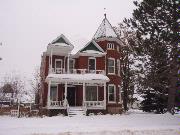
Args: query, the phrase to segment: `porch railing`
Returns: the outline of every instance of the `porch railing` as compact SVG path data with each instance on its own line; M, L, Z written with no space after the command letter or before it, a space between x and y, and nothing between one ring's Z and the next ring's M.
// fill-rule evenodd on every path
M69 72L71 74L85 74L89 73L94 74L105 74L105 71L103 70L95 70L81 69L70 69ZM67 74L67 71L63 68L51 68L50 70L49 68L49 73L58 74Z
M64 105L64 101L50 101L50 106L53 107L63 107Z
M104 101L84 101L83 106L88 107L86 108L90 107L94 108L99 107L104 107Z

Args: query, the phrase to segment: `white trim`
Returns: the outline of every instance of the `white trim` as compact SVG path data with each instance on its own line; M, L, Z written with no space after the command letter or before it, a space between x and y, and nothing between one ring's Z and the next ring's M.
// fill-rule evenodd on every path
M109 43L111 42L107 43L107 50L115 50L115 46L114 43Z
M69 73L71 73L70 69L71 71L72 69L72 73L75 68L75 59L71 58L69 60ZM74 61L71 63L73 63L72 68L71 70L70 68L70 61Z
M121 74L120 75L121 70L120 61L120 59L117 59L117 75L120 76Z
M92 40L88 42L83 48L79 50L76 54L80 53L80 52L92 42L100 51L100 52L104 53L104 50L94 41L96 40Z
M59 36L51 42L51 45L54 41L55 42L61 38L62 38L66 41L65 42L69 44L69 45L74 47L66 37L62 34Z
M108 74L111 75L115 75L115 58L108 58ZM109 60L113 60L114 62L114 67L113 65L114 69L114 72L113 73L109 73Z
M121 90L121 86L119 84L118 87L118 104L121 104L122 102Z
M57 94L56 97L56 101L58 101L58 84L51 83L50 88L51 90L51 86L56 86L56 90ZM50 99L51 101L51 96Z
M62 65L63 60L61 59L55 59L55 65L54 69L56 69L56 63L57 61L61 61L61 68L63 68Z
M113 84L109 84L108 87L108 103L116 103L116 85ZM109 90L109 86L113 86L114 88L114 101L109 101L109 94L110 96Z
M97 97L96 96L97 100L95 101L98 101L98 86L96 85L86 85L85 88L85 101L89 101L87 100L86 99L86 88L88 87L92 87L92 86L96 87Z
M89 57L88 60L88 72L89 70L89 61L90 59L94 59L95 60L95 64L94 62L95 65L95 69L94 69L96 72L96 58L94 57Z

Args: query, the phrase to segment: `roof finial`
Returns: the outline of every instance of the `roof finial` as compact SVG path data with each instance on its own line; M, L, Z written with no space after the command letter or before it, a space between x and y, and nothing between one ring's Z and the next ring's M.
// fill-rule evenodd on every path
M106 8L104 8L104 15L106 19Z

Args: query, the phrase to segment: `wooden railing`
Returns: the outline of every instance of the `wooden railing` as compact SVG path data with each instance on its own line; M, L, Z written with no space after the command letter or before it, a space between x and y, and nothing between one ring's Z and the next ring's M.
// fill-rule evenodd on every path
M84 101L83 106L88 107L86 108L90 107L95 108L101 107L104 107L104 101Z
M96 74L105 74L105 71L103 70L95 70L81 69L70 69L69 72L69 74L89 74L87 73ZM63 68L53 68L49 70L49 73L60 74L67 74L68 72Z
M63 107L64 106L64 102L62 101L50 101L50 106L53 107Z

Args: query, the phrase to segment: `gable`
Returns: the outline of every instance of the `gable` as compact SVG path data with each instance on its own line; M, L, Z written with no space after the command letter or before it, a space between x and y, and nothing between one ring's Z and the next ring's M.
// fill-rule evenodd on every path
M63 39L65 38L61 37L59 38L53 42L52 43L52 44L59 43L64 43L68 45L70 45Z
M104 53L104 50L93 40L91 41L85 45L86 46L79 51L79 52L92 51L103 53Z

